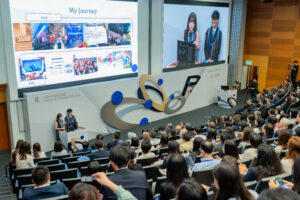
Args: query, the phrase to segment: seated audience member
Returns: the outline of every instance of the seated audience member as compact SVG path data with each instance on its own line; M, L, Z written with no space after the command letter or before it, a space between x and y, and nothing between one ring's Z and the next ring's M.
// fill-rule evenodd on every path
M68 154L67 150L65 150L61 141L57 141L56 143L55 141L54 147L54 151L51 152L51 156L52 158L56 156L68 155L66 154Z
M185 134L189 132L185 129L182 129L179 134L179 139L178 139L175 141L179 143L179 145L183 144L183 142L182 138L183 134Z
M117 185L120 185L138 199L149 200L153 198L152 191L148 183L144 172L140 171L134 171L127 169L130 162L130 157L131 157L129 149L123 146L117 146L110 151L110 161L115 173L109 177L110 181L111 181ZM107 199L117 199L117 196L114 194L112 189L107 187L103 187L103 196Z
M130 162L128 166L128 169L136 171L144 171L143 166L140 164L139 163L135 163L136 159L136 154L135 150L134 150L131 148L129 148L130 154Z
M290 131L286 130L282 130L279 134L278 139L278 143L276 147L274 149L277 154L280 155L280 153L283 151L281 150L286 150L287 146L287 144L289 140L292 136L292 133Z
M277 125L274 130L274 137L278 137L278 136L280 132L280 131L284 130L288 130L289 124L290 124L288 119L286 118L282 118Z
M161 126L158 128L159 137L160 136L168 134L167 133L165 130L165 127Z
M176 136L179 136L180 133L183 128L182 126L178 125L175 127Z
M193 161L195 161L197 156L200 156L201 154L200 149L202 141L203 142L205 141L200 137L198 137L194 139L193 144L193 148L191 153L189 154Z
M46 157L46 154L45 153L41 151L41 147L40 143L34 143L33 148L33 154L34 158L42 158Z
M242 140L239 145L243 147L248 146L246 145L250 145L250 135L253 131L253 128L249 127L245 127L243 130L243 135Z
M240 167L240 172L242 175L243 179L245 182L257 180L257 181L261 179L266 177L278 175L283 173L284 172L279 158L276 154L272 147L266 144L262 144L258 146L257 151L257 157L252 166L248 170L246 166L241 164Z
M208 128L207 131L207 135L206 139L212 141L213 144L216 145L216 142L217 132L215 128ZM205 140L204 137L203 139Z
M216 188L215 199L221 200L226 199L234 199L239 200L237 199L250 200L255 200L258 196L259 195L255 192L247 189L241 176L239 173L239 170L235 162L231 162L223 161L221 163L216 166L213 170L214 184Z
M141 144L142 155L141 153L141 155L137 157L137 159L141 159L154 157L156 155L152 152L150 152L151 148L152 148L151 141L148 139L144 139Z
M192 140L195 138L200 137L204 140L206 140L206 138L207 138L205 134L202 133L203 131L201 127L196 127L193 132L194 136L194 138Z
M239 123L241 120L239 115L235 115L232 120L232 124L233 124L234 131L240 131L240 128Z
M262 128L262 134L263 132L262 138L263 142L265 142L269 139L273 138L274 134L274 125L271 123L267 122Z
M100 139L104 141L104 136L101 134L97 134L96 136L96 140ZM92 152L96 149L95 144L93 144L91 145L92 151Z
M18 152L19 148L20 150L21 144L25 141L21 139L17 141L15 149L14 149L10 152L14 152L14 151Z
M130 145L131 143L131 147L138 148L139 146L139 141L137 137L132 137L131 140Z
M241 154L241 159L244 160L254 159L257 155L257 148L262 142L262 138L260 134L256 133L251 133L250 136L250 140L251 148L246 149L242 155Z
M284 180L283 181L285 185L285 188L287 188L296 192L299 194L300 194L300 157L298 158L297 158L294 164L292 174L292 182L291 182ZM272 189L276 189L280 187L281 187L279 183L279 182L274 179L271 179L269 182L269 188Z
M214 151L217 152L222 152L224 142L227 140L231 140L235 138L234 137L233 128L232 130L227 128L225 128L222 132L220 136L221 142L222 143L216 143L218 144L214 145Z
M292 169L292 168L297 157L300 156L300 137L296 136L292 136L289 141L287 147L287 156L281 160L281 163L285 172L290 173L291 173Z
M76 153L87 152L91 152L92 150L93 149L89 148L89 142L86 141L82 142L82 147L84 148L76 150Z
M208 200L208 197L206 192L204 188L193 178L186 178L188 179L184 179L183 183L179 186L176 196L176 200Z
M86 172L86 175L89 176L96 173L100 172L104 172L104 169L103 168L98 161L91 161L88 165Z
M300 111L298 111L296 118L296 123L292 130L294 135L295 133L296 135L296 130L295 132L296 128L300 127Z
M96 187L90 184L82 183L77 183L77 184L73 186L69 194L68 200L102 200L103 198L103 196Z
M225 155L231 156L237 159L238 161L239 159L239 157L238 148L235 142L236 141L230 140L226 140L223 146L223 151L222 149L223 156L227 156Z
M50 174L49 169L45 166L38 166L32 170L32 181L34 185L33 187L29 187L24 190L23 197L24 200L34 200L58 197L59 196L63 195L67 195L69 191L67 187L61 182L57 183L53 185L50 185Z
M168 153L167 155L164 159L163 164L161 168L164 169L168 168L167 167L167 163L170 157L174 154L178 154L180 153L179 148L179 144L175 141L170 141L168 145Z
M202 142L200 150L201 150L201 154L202 156L201 161L200 163L196 163L192 169L192 172L196 170L213 167L219 164L220 160L213 158L213 157L212 153L214 149L211 141L204 141L206 142Z
M279 189L271 190L268 189L263 191L262 192L259 196L257 200L299 200L300 198L300 197L297 193L286 189L281 188L277 188Z
M150 136L149 132L146 131L142 133L142 137L141 140L148 139L150 140L151 139Z
M11 165L15 165L16 163L16 158L18 153L21 146L24 141L25 140L18 140L16 144L16 146L14 150L12 150L11 160L9 164Z
M186 122L187 121L181 121L180 125L182 128L183 130L185 128Z
M290 104L292 104L292 101L290 97L286 97L284 102L281 106L282 110L285 111L289 108Z
M109 157L109 151L105 150L104 149L104 145L103 140L99 140L101 139L97 140L96 139L95 146L97 149L97 151L92 153L90 159L93 160L97 158L105 158Z
M172 123L168 123L166 129L166 133L169 134L170 134L171 130L172 132L173 124Z
M170 141L178 139L177 138L176 133L173 129L170 133L169 138Z
M255 127L253 128L253 132L261 134L262 132L262 128L265 123L265 120L261 117L260 117L256 119L255 122Z
M160 143L160 139L156 138L156 132L152 131L151 133L150 131L149 137L150 135L151 144L154 146L158 145Z
M109 150L110 150L116 146L120 145L124 142L120 139L120 132L115 132L113 136L113 140L112 141L108 143L107 148Z
M159 150L163 148L167 148L168 146L169 141L168 136L169 135L164 134L162 136L161 134L160 142L158 146L157 147L158 151Z
M17 154L16 159L16 169L31 168L35 167L34 160L33 162L33 157L31 153L31 147L30 143L25 141L25 142L22 143L20 148Z
M160 196L160 200L168 200L174 198L176 194L176 192L179 186L183 181L184 179L189 177L188 172L188 170L185 159L181 154L175 154L170 157L170 158L167 165L167 179L161 186Z
M249 114L247 118L247 123L248 123L250 127L254 128L255 126L255 116L253 114Z
M184 131L182 134L181 139L182 137L182 142L183 142L180 146L180 152L188 151L192 149L193 147L193 142L191 141L191 137L189 132L188 131Z

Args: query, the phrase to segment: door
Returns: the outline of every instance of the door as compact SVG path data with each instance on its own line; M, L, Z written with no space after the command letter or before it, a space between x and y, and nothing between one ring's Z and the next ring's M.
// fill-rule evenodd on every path
M10 149L10 141L8 123L7 110L6 101L6 97L5 93L6 85L0 85L0 150L6 149Z

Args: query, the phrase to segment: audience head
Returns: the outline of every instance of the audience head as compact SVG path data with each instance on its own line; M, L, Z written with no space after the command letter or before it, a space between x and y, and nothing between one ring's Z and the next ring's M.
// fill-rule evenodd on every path
M172 130L173 126L173 124L172 123L168 123L167 125L167 129L170 130Z
M143 139L147 139L145 138L150 139L150 136L149 132L143 132L142 137Z
M184 131L182 134L182 139L185 143L186 142L190 141L191 137L189 132L188 131Z
M228 155L233 157L237 159L239 159L238 148L234 140L226 140L223 145L223 155Z
M141 148L143 153L145 154L149 153L149 152L151 149L152 148L151 141L147 139L144 139L141 144Z
M120 138L120 132L115 132L113 137L115 140L119 140Z
M251 133L250 136L250 143L252 148L257 148L261 143L262 145L262 138L260 134L258 133Z
M214 149L213 143L210 141L207 140L201 143L201 148L200 148L202 156L203 155L208 154L212 154L212 153Z
M179 146L178 142L174 141L170 141L168 145L168 154L171 154L180 153Z
M257 117L255 124L256 122L256 126L260 128L265 124L265 120L261 117L259 117L258 119Z
M263 191L262 192L259 196L257 200L298 200L300 197L296 192L287 189L279 188L278 189L272 190L268 189Z
M191 131L192 129L192 124L190 122L186 122L185 125L185 129L187 129L187 131Z
M165 128L162 126L161 125L158 129L158 130L160 134L164 134L165 132Z
M68 200L102 200L102 196L99 192L99 190L94 186L90 184L82 183L77 183L77 184L73 186L73 187L69 193L69 197Z
M253 131L253 128L249 127L245 127L243 131L243 139L241 140L245 141L249 141L250 139L250 135Z
M121 168L127 167L130 161L131 155L129 149L123 146L116 146L110 151L110 155L109 156L112 166L115 171L117 171Z
M292 136L292 133L288 130L284 130L280 131L280 132L278 136L278 145L282 146L284 150L285 149L286 149L288 141L289 141Z
M207 131L207 139L210 140L216 140L216 134L217 136L216 132L216 129L214 128L208 128Z
M131 146L135 147L139 147L139 141L137 137L132 137L131 140Z
M56 141L54 145L54 151L57 152L61 152L63 149L63 145L61 141Z
M254 198L250 193L246 187L239 172L239 170L236 164L232 162L228 162L224 161L219 164L213 169L214 182L215 188L216 186L217 191L215 194L215 198L216 200L229 199L233 197L238 197L241 199L254 200Z
M290 118L296 118L298 113L298 108L291 108L290 111Z
M288 151L287 154L287 158L292 159L293 161L293 163L300 154L300 137L296 136L292 136L289 141L287 147Z
M67 115L72 115L72 109L70 108L68 109L67 110Z
M180 125L183 129L185 126L186 122L185 121L181 121Z
M45 166L41 166L41 165L37 167L35 167L32 171L32 181L35 186L42 186L48 184L50 184L50 174L49 169Z
M101 134L97 134L96 139L97 141L99 139L104 140L104 136Z
M263 134L267 136L267 138L273 138L274 132L274 125L271 123L265 123L265 124L262 129Z
M84 141L82 144L83 149L88 149L89 147L89 142L88 141Z
M196 137L193 142L193 152L200 152L200 148L203 141L204 143L204 139L201 137Z
M104 169L103 168L98 161L91 161L88 165L88 167L86 171L86 175L89 176L98 172L104 172Z
M244 120L239 122L240 130L243 131L245 127L248 127L250 125Z
M184 179L189 177L188 172L187 165L184 157L180 154L173 154L169 159L167 163L167 181L170 183L174 184L174 186L178 187L183 181Z
M34 158L39 158L40 156L40 154L39 154L41 151L41 147L40 143L34 143L33 146L33 154Z
M220 137L222 143L224 144L225 141L228 140L234 139L233 132L230 131L226 129L224 129L221 134Z
M19 150L21 146L24 141L25 140L19 139L16 144L15 150Z
M97 149L102 149L104 147L104 143L103 140L99 139L97 141L96 139L95 146Z
M31 144L29 142L25 141L21 144L21 146L18 153L19 153L20 157L21 160L25 160L27 159L27 155L31 155Z
M168 136L165 134L161 136L160 141L160 146L163 147L167 147L169 142Z
M176 200L208 200L208 197L205 189L193 178L186 178L188 179L184 179L183 183L179 186L176 197Z
M175 131L178 133L182 130L182 126L178 125L175 127Z
M149 135L150 137L152 139L156 138L156 134L157 136L156 132L152 131L152 133L151 131Z
M271 116L268 118L268 122L272 124L273 125L275 125L276 124L278 120L276 116Z
M63 117L61 113L58 113L56 119L57 122L64 120L61 118Z
M286 118L282 118L279 123L278 126L278 127L280 130L287 129L288 129L290 123L288 119Z

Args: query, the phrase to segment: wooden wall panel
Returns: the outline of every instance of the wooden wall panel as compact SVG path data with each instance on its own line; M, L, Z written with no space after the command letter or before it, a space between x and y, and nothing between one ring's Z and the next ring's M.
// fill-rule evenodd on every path
M259 71L259 76L263 76L259 83L266 87L272 87L281 84L285 79L288 74L287 65L296 59L300 61L300 0L274 0L273 3L262 3L261 0L253 0L248 1L245 43L244 60L247 58L257 58L254 56L264 56L269 62L262 62L262 66L257 66L264 69ZM267 72L267 75L266 75L261 72ZM296 78L300 79L300 75ZM260 62L256 63L260 65Z

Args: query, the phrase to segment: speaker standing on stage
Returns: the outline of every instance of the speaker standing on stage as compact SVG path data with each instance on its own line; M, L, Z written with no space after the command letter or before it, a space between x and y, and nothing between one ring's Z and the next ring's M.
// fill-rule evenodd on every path
M59 132L60 131L64 130L64 128L63 117L61 113L58 113L56 119L55 124L56 140L56 141L60 141Z
M75 117L72 113L72 109L69 108L67 111L67 116L65 118L65 122L67 123L76 122L76 118Z
M259 94L258 88L257 90L258 86L257 80L255 77L252 82L249 86L250 94L251 92L251 97L254 98L255 97L258 92Z
M297 59L296 61L295 59L294 64L291 68L291 80L294 87L296 87L296 79L299 68Z

